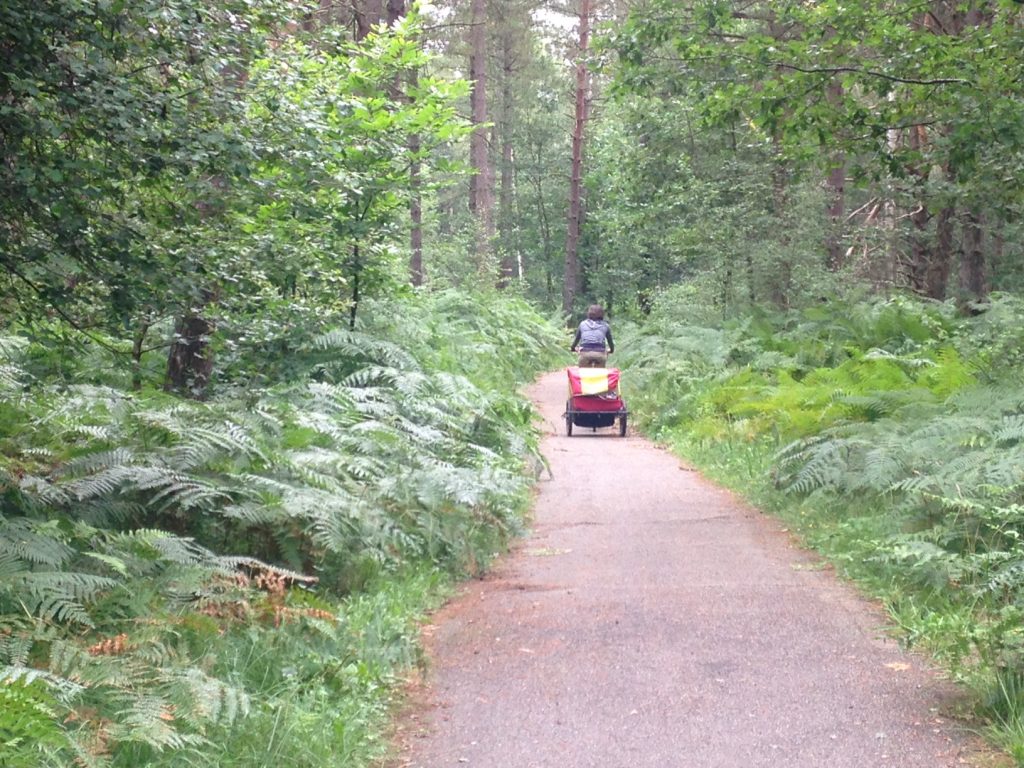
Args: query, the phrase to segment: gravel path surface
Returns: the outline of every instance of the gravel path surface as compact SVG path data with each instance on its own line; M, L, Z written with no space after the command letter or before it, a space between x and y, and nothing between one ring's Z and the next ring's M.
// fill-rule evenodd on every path
M622 438L612 429L566 437L562 417L566 385L564 371L545 375L529 392L542 411L548 433L542 446L554 474L541 480L531 535L484 580L472 582L427 628L431 667L421 700L399 726L400 766L496 768L870 768L934 768L972 764L970 740L946 717L956 693L886 635L881 611L842 584L811 555L795 548L781 527L680 465L674 457L635 435Z

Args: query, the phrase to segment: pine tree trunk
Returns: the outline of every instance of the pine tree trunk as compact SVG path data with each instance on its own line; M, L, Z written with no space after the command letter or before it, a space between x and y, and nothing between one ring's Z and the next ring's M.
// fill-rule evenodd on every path
M589 44L590 0L581 0L579 20L579 45L576 69L575 116L572 138L572 156L565 256L562 310L567 315L571 315L580 289L579 243L582 217L582 190L583 154L588 107L589 72L587 67L586 58Z
M951 206L947 206L940 211L936 218L936 247L933 249L926 274L925 294L930 298L943 301L947 296L949 277L953 260L955 209Z
M498 288L506 288L517 276L517 262L514 243L511 230L514 218L513 205L513 170L514 156L511 127L513 118L514 102L513 85L514 65L512 40L508 34L503 37L502 56L502 117L500 127L501 149L499 212L501 255Z
M964 217L963 230L963 246L959 272L959 287L962 298L967 302L980 302L986 299L989 291L984 250L984 215L975 209L967 212Z
M928 234L929 225L932 217L923 202L909 217L913 227L910 237L909 250L909 261L905 268L907 281L910 289L919 294L925 295L927 291L927 273L931 258L931 251Z
M843 247L842 228L845 211L845 191L846 161L842 152L836 152L832 158L832 167L826 181L827 197L827 215L826 256L828 270L837 271L845 266L845 252ZM840 81L835 81L828 86L828 102L838 106L843 97L843 87Z
M772 204L774 217L778 231L778 240L781 252L779 261L773 265L767 280L769 287L771 301L780 309L788 309L790 302L790 294L792 290L792 265L790 255L791 241L788 218L789 182L789 171L782 157L781 140L777 135L773 140L773 152L775 159L772 171Z
M876 288L897 286L903 278L904 269L899 231L900 208L894 190L883 202L880 221L885 231L886 257L871 265L870 273ZM887 145L890 154L896 154L904 140L904 131L895 128L891 128L886 131ZM896 93L891 91L886 100L891 102L896 100ZM896 181L890 178L889 182L892 187L896 186Z
M479 270L483 275L489 268L491 249L494 236L493 172L491 166L485 125L488 121L486 61L487 49L486 20L486 0L471 0L470 46L471 50L470 66L471 90L471 121L475 128L470 139L470 164L474 172L470 180L470 191L469 206L477 221L476 250Z
M840 154L834 159L835 163L827 179L828 201L827 205L828 229L826 239L826 248L827 268L832 271L840 271L845 265L845 254L842 238L842 226L845 209L845 158Z
M409 149L414 158L410 166L410 217L411 221L410 238L410 278L413 286L420 286L424 283L425 273L423 259L422 200L421 163L415 157L421 149L419 134L412 134L409 139Z
M908 216L913 228L910 234L909 251L909 261L906 266L906 279L911 290L922 295L931 295L931 283L934 279L932 262L934 249L929 232L932 215L928 209L928 205L923 191L917 191L917 208ZM915 126L910 129L908 140L910 148L926 158L930 142L925 126ZM917 167L910 170L916 177L919 190L923 187L928 175L928 168Z
M722 310L723 316L727 316L731 302L733 275L733 271L730 266L726 266L721 282L721 288L719 296L719 304ZM650 310L649 305L649 298L648 300L648 308L644 310L644 314L648 314Z
M826 233L825 237L826 267L831 271L838 271L844 266L845 256L842 241L842 223L845 206L845 155L840 151L835 151L830 158L831 168L825 181L826 193ZM834 109L841 109L844 93L842 82L837 78L832 78L826 87L826 101ZM833 30L829 29L828 36L832 36Z

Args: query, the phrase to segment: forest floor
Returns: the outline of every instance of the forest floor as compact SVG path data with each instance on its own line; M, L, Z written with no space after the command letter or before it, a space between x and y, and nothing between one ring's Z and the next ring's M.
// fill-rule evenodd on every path
M553 475L541 477L529 535L483 579L471 582L425 628L430 667L398 725L396 766L496 768L875 768L932 768L1003 763L982 747L956 715L962 704L955 688L894 640L880 607L857 594L813 554L800 549L782 526L701 478L666 451L637 436L618 437L618 427L593 433L579 428L568 438L564 428L565 373L546 374L528 391L545 419L543 448Z

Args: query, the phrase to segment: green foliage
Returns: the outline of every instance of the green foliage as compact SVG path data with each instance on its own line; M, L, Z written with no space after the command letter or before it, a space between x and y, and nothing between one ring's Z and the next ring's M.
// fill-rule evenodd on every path
M824 297L906 289L940 300L956 296L964 304L985 299L990 288L1013 291L1021 287L1021 209L1024 186L1024 123L1020 109L1022 74L1021 58L1004 54L1022 47L1021 5L1009 2L968 2L927 9L883 0L805 5L769 0L680 4L671 0L641 0L630 5L627 17L606 26L597 44L609 99L593 126L588 161L587 277L595 295L622 308L646 304L652 294L682 282L700 291L699 303L724 317L765 307L803 309Z
M305 590L288 593L283 608L292 616L273 629L253 625L192 622L181 630L193 644L212 644L216 652L204 655L212 673L249 692L249 707L243 719L220 718L208 727L202 751L165 750L158 752L140 744L118 752L114 766L150 765L155 767L203 764L261 766L269 762L289 768L312 768L334 761L348 765L367 765L384 755L386 745L381 738L381 726L403 675L420 663L418 618L424 610L437 606L448 590L446 576L433 568L422 568L388 575L340 604L327 602Z
M58 724L58 714L63 709L39 680L31 680L31 673L25 669L21 674L9 672L0 680L0 752L6 765L16 768L36 768L47 751L59 748L67 742Z
M32 320L42 302L93 326L101 322L109 327L148 309L168 282L189 275L196 253L183 257L185 242L219 206L225 179L242 177L253 151L237 129L245 105L238 98L241 82L224 72L240 72L266 47L268 31L288 21L287 8L274 2L153 2L89 4L60 0L39 3L14 1L0 9L4 56L0 85L1 218L0 251L6 278L4 296L19 303L26 321Z
M261 279L276 295L320 314L329 308L355 316L355 308L363 297L392 293L406 281L406 265L400 261L395 232L408 203L410 162L418 162L427 173L438 163L445 165L440 148L467 135L470 127L459 117L455 106L468 89L465 81L446 81L425 71L431 59L418 42L420 20L413 12L392 28L376 31L358 44L335 40L327 47L318 39L308 45L294 38L254 65L249 82L251 97L249 129L261 155L253 180L233 219L243 271L236 261L225 266L224 283L238 279L239 272ZM290 311L286 306L269 315L265 306L252 307L251 290L240 297L236 322L247 322L249 309L260 323L274 322L274 314ZM411 135L416 134L419 148L414 152L407 145ZM403 83L412 72L420 73L412 83Z
M522 300L497 295L415 294L407 287L404 216L415 196L430 197L459 177L458 144L468 133L458 108L469 87L461 78L438 76L415 10L355 43L334 12L271 0L80 3L69 0L16 1L0 8L0 264L4 277L0 353L0 763L7 765L358 765L381 753L376 738L399 671L417 661L415 622L454 574L477 574L519 527L539 453L531 409L514 389L556 359L557 333ZM558 113L553 101L539 121L552 136ZM186 401L153 387L162 384L205 399ZM452 275L465 274L466 253L453 254Z
M333 754L368 760L398 669L417 660L412 617L434 598L446 574L479 572L518 528L539 453L530 409L509 383L526 379L554 358L558 333L521 301L447 293L370 306L378 325L321 333L291 355L289 380L273 388L234 392L202 402L186 401L158 392L126 393L116 388L32 378L24 369L36 345L4 340L3 417L0 421L0 660L12 714L2 725L8 752L67 765L76 759L91 765L174 765L237 753L256 766L262 748L284 765L319 766ZM501 347L485 345L498 328L503 335ZM254 722L267 741L253 740Z
M355 320L361 299L399 293L406 282L400 222L409 202L410 166L452 168L442 150L468 132L455 108L468 85L431 75L415 12L354 44L335 26L321 30L309 45L300 17L307 9L275 0L114 4L95 8L54 0L41 5L21 2L3 6L5 60L0 75L0 186L3 190L0 233L5 311L18 328L55 349L72 346L114 354L106 384L162 382L169 345L182 341L182 318L202 318L204 358L215 361L211 386L266 386L288 376L288 356L330 328ZM77 368L65 355L41 363Z
M588 149L588 215L582 250L587 291L615 310L637 311L661 291L688 284L697 301L717 318L786 295L786 301L801 307L829 289L820 252L824 231L819 217L800 216L798 212L823 206L821 191L810 185L795 185L787 192L789 209L781 213L773 201L771 148L762 141L723 142L719 131L709 131L701 122L694 99L678 95L650 98L625 92L603 110ZM785 262L791 277L783 280L779 262Z
M402 314L373 311L370 327L389 337L405 339L409 349L425 368L456 373L468 378L478 386L498 390L504 389L508 381L522 381L561 362L562 341L551 323L539 316L524 299L509 294L475 295L450 290L436 292L423 296L423 300L402 305Z

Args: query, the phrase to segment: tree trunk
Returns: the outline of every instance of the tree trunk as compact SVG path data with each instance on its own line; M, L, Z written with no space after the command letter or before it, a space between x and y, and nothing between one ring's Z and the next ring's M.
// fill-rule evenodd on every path
M410 278L413 286L420 286L424 283L425 275L423 260L422 201L421 164L417 156L421 148L419 134L412 134L409 139L409 148L413 158L410 167L410 217L411 221L410 238Z
M352 283L352 296L350 306L349 330L354 330L355 328L359 303L361 299L360 276L362 266L360 260L360 250L358 244L353 244L352 249L352 270L353 274Z
M922 202L915 211L909 217L913 227L910 237L909 252L909 261L905 269L908 285L914 292L924 295L927 291L927 273L931 258L928 237L929 224L932 217Z
M845 155L841 152L836 152L832 158L832 167L826 181L827 197L827 230L825 246L826 250L827 268L832 271L838 271L845 266L845 251L843 245L842 228L845 211L845 180L846 170ZM829 103L838 106L843 97L843 87L840 81L834 81L828 86L827 95Z
M213 368L213 355L209 345L209 340L214 330L214 324L199 312L213 297L209 291L203 291L202 306L186 314L176 322L174 339L170 347L164 387L165 391L171 391L189 395L198 399L205 397L206 389L211 377Z
M925 294L930 298L943 301L947 296L949 277L953 260L955 209L950 205L941 210L936 218L936 245L931 254L926 274Z
M140 391L142 387L142 378L141 361L144 350L145 340L151 324L148 319L142 319L136 332L134 338L131 356L132 360L132 391Z
M985 254L983 249L984 239L984 216L980 211L973 209L965 213L963 227L963 245L959 273L959 288L962 299L966 302L981 302L987 298L989 290L987 276Z
M789 232L788 212L789 172L782 157L781 138L777 136L773 138L773 153L775 158L772 170L772 207L778 233L778 241L780 249L780 258L777 264L772 265L771 272L767 279L772 303L780 309L788 309L790 304L790 294L792 290L792 265L790 257L791 239Z
M719 301L723 317L727 317L731 302L733 275L732 267L727 265L721 283L721 289L719 297ZM643 314L649 314L649 299L648 302L648 308Z
M389 27L394 27L400 19L404 17L406 13L406 7L405 0L387 0L385 8L385 21Z
M898 286L902 278L903 268L901 241L899 233L900 208L897 202L895 190L896 180L889 178L890 187L884 200L879 221L884 229L885 252L886 258L871 264L870 273L876 288ZM890 154L895 155L904 141L905 133L898 128L889 128L886 133L887 145ZM896 92L890 92L886 99L891 102L896 100Z
M925 158L922 167L912 167L910 170L917 179L917 208L908 216L913 227L910 235L909 254L909 262L906 266L906 273L909 286L914 292L926 296L933 296L933 285L938 274L933 263L938 251L933 245L929 230L933 216L928 209L928 202L923 188L930 171ZM908 139L909 147L922 157L927 158L929 143L927 129L923 126L915 126L910 129Z
M447 193L443 190L438 192L435 204L437 212L437 230L439 235L446 237L451 236L454 232L454 224L459 206L462 201L461 193L457 195L449 191Z
M580 284L580 270L578 250L581 230L583 154L588 108L589 73L586 60L589 44L590 0L581 0L579 19L579 45L576 69L575 118L572 139L572 158L567 225L562 310L567 316L572 314Z
M983 213L975 206L965 213L963 220L961 255L958 276L960 301L967 305L985 301L989 295L988 268L984 249L986 220ZM980 27L991 27L993 16L991 9L979 5L965 10L963 6L953 6L952 11L951 35L963 36L965 31L969 34ZM996 259L1001 248L1001 240L997 236L992 242L992 258ZM964 308L970 310L969 306Z
M503 210L502 218L504 223L501 239L502 243L499 282L499 287L505 288L518 277L516 247L511 233L513 189L511 165L513 161L512 148L511 142L503 144L503 165L501 177L501 206Z
M520 181L520 169L513 165L512 178L512 183L514 192L512 198L512 211L517 221L523 221L523 217L522 202L518 193ZM521 284L524 280L526 267L523 255L523 249L518 239L515 251L515 277Z
M470 76L472 82L471 97L471 121L475 128L470 139L470 164L474 172L470 180L470 190L469 207L477 221L476 249L479 271L484 274L489 268L491 248L494 238L493 170L491 166L485 125L488 121L488 113L486 91L486 57L487 53L486 14L486 0L471 0L470 45L471 49Z
M373 25L380 23L383 13L382 0L352 0L353 21L355 26L354 34L357 41L363 40L372 30Z
M514 219L513 204L513 186L514 154L511 136L514 106L513 81L514 69L514 55L513 42L510 34L504 34L502 42L502 117L500 127L501 149L499 212L501 251L501 256L498 288L505 288L516 278L517 268L516 250L512 232L512 223Z
M200 287L198 291L198 299L193 299L176 322L174 336L170 346L163 389L189 395L198 399L204 398L206 388L212 376L213 364L213 354L209 347L209 340L215 329L213 322L202 316L203 311L216 298L216 291L208 287ZM216 204L213 200L207 199L195 204L203 219L214 214ZM208 282L208 278L202 271L194 276L199 283ZM217 177L213 183L214 189L219 190L224 186L223 179Z
M758 298L756 288L757 283L753 260L749 249L747 249L744 257L747 281L748 293L748 299L751 306L756 306Z
M924 214L919 213L914 216L915 226L918 230L914 245L914 269L919 273L923 272L922 291L926 296L940 300L946 298L953 257L955 208L947 204L936 217L935 246L928 251L923 244L924 239L918 219L924 219ZM937 35L960 37L968 24L973 28L985 22L985 14L978 10L966 11L964 6L949 0L938 0L922 18L922 26ZM911 130L911 146L926 158L929 141L926 128L919 126ZM960 170L952 160L947 159L941 169L946 181L955 184ZM920 169L914 169L922 183L929 175L930 170L927 160ZM946 125L938 129L941 135L948 138L953 126ZM919 208L926 208L926 201L922 198Z
M843 218L845 213L845 158L839 153L832 161L835 163L827 179L828 200L827 204L828 228L826 239L826 256L828 269L834 272L842 269L845 265L845 250L843 246L842 233Z

